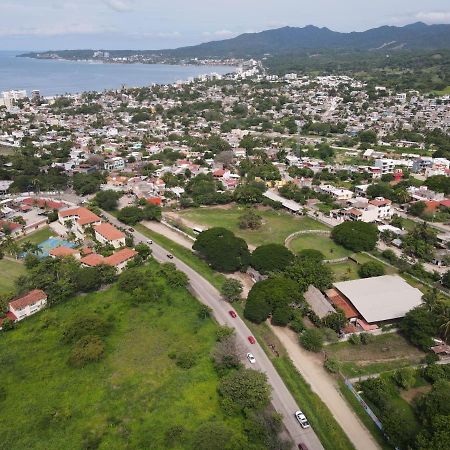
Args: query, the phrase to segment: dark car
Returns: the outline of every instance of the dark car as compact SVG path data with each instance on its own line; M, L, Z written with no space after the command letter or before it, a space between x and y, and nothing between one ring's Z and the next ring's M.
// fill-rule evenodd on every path
M168 255L167 253L167 256L169 259L173 259L175 257L173 255L169 253Z
M129 229L128 227L128 232L133 233L135 230L134 229L130 227Z
M237 316L236 312L232 310L230 310L229 313L232 318L236 318Z
M306 444L302 443L299 443L298 446L299 450L308 450L308 446L307 448Z
M255 338L253 336L249 336L248 339L248 340L251 344L255 344L256 342Z

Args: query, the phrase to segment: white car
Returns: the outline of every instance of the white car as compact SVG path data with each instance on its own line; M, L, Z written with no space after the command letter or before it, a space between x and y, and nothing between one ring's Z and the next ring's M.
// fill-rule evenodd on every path
M246 355L249 362L252 364L256 363L256 360L252 353L247 353L247 355Z
M148 239L147 242L149 244L153 244L153 241L150 239Z
M310 426L310 425L306 417L302 411L299 410L295 412L295 416L298 421L302 427L303 428L309 428Z

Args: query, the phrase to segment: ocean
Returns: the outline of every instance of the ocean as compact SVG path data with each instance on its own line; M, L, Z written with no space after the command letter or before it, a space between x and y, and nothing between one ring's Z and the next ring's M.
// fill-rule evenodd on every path
M109 64L71 61L49 60L43 60L15 57L21 52L0 51L0 92L7 90L24 89L30 94L32 90L39 90L43 96L62 95L68 93L77 93L87 91L102 91L108 89L117 89L123 86L130 87L140 87L153 84L167 84L204 74L217 73L222 74L233 72L236 68L225 66L189 66L154 64Z

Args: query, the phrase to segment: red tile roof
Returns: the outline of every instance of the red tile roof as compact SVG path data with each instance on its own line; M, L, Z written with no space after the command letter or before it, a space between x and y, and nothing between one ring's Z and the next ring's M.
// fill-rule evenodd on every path
M72 248L67 247L63 246L58 246L60 247L56 247L49 251L49 254L56 257L62 257L76 254L79 252L78 251Z
M94 226L94 230L106 239L106 240L111 241L124 238L125 234L112 225L108 223L104 223Z
M9 301L9 306L16 310L24 309L25 307L44 299L47 299L47 295L43 290L36 289L29 292L25 295L10 302Z
M138 253L134 250L129 248L124 248L105 258L104 261L107 264L114 266L116 266L130 259L135 257Z
M74 208L66 210L61 211L58 213L60 218L71 217L77 217L77 221L80 225L84 225L97 222L101 222L101 218L88 209L83 207L77 207L79 208Z
M55 201L49 199L37 198L27 198L22 201L23 204L30 206L35 206L35 205L41 208L57 209L58 210L66 206L64 203Z
M376 206L381 207L379 206L383 206L390 205L392 202L390 200L386 199L380 200L382 199L375 199L368 202L371 203L369 204Z
M161 204L161 198L157 197L151 197L146 199L147 203L154 205L160 206Z
M105 258L101 255L93 253L92 253L80 259L80 263L84 264L91 267L94 267L101 264L104 264L104 260Z

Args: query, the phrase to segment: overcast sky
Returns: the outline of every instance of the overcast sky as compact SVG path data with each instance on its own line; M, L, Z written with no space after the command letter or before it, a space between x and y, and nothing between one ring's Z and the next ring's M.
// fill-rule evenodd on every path
M337 31L359 31L383 25L402 25L418 21L429 23L450 23L450 0L260 0L0 0L0 49L26 50L89 48L140 49L170 48L232 37L238 34L285 26L304 26L310 24L327 27Z

